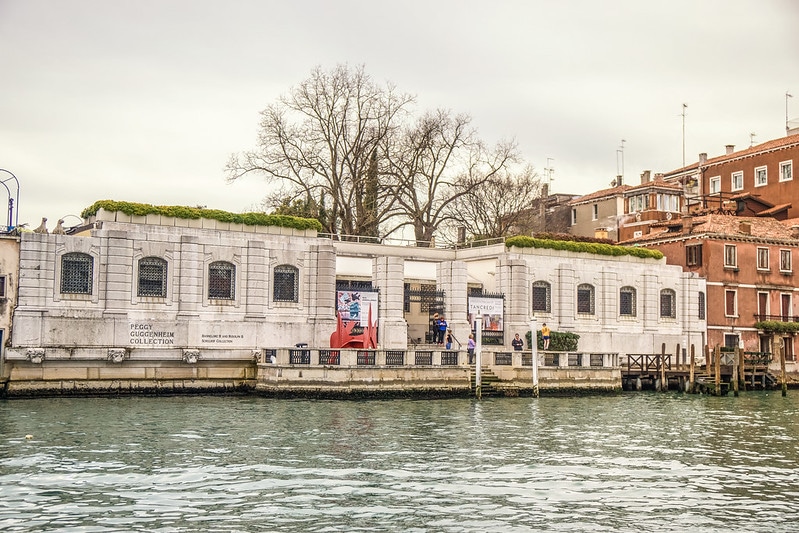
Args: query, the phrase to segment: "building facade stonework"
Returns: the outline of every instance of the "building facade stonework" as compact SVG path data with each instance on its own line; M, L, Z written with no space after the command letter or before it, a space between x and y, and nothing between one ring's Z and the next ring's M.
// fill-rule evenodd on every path
M101 211L86 231L75 235L22 234L19 245L19 288L11 341L5 352L6 376L11 387L23 383L32 388L44 382L79 383L88 390L118 387L125 389L179 388L226 389L252 386L258 363L268 363L270 351L300 345L326 349L336 325L336 283L346 278L367 278L378 291L378 349L406 350L411 339L405 282L426 283L441 292L449 326L464 349L471 327L467 317L469 289L476 288L504 295L504 336L498 349L509 349L512 337L546 321L553 330L578 333L581 351L658 354L665 343L670 353L677 344L703 344L705 323L696 311L704 280L660 260L537 249L506 248L504 244L468 249L436 249L336 241L307 230L225 224L207 220L141 219ZM344 272L347 259L365 272Z

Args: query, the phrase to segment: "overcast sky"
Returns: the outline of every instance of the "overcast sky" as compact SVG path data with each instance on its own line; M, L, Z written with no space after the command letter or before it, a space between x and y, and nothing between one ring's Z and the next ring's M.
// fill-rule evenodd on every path
M421 1L51 0L0 0L0 167L14 172L20 183L19 220L34 227L46 216L51 230L60 216L73 226L79 213L98 199L109 199L167 205L200 205L237 212L254 209L267 190L259 177L226 184L223 170L229 154L254 148L260 111L309 75L314 66L330 69L339 63L362 65L377 82L392 82L399 90L416 95L418 111L441 107L470 114L482 139L492 144L504 138L515 138L525 158L540 172L549 164L554 168L552 191L583 194L606 187L621 168L622 139L625 183L638 183L641 171L663 172L683 166L683 106L685 102L685 163L696 162L698 152L723 155L726 143L742 148L758 143L785 135L786 100L790 118L799 118L799 2L788 0L435 1ZM5 181L15 195L14 181Z

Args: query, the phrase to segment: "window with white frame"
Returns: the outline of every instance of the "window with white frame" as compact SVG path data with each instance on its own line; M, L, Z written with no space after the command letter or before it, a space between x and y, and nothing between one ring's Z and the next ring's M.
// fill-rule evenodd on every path
M628 198L628 211L629 213L641 211L648 209L648 194L637 194L639 195L634 195Z
M725 290L725 316L730 317L737 317L737 290Z
M533 284L532 300L533 312L547 313L551 312L551 284L545 281L535 281Z
M596 204L595 203L592 207L592 220L597 220L598 218L598 205Z
M768 181L767 176L767 166L762 166L755 168L755 187L766 186Z
M584 315L593 315L595 311L594 287L589 284L580 284L577 288L577 313Z
M757 293L757 307L758 313L757 320L768 320L769 310L769 293L761 291Z
M577 210L576 208L572 208L571 213L571 224L574 225L577 223Z
M660 293L660 318L676 318L676 292L671 289L663 289Z
M769 249L764 247L757 247L757 270L769 270Z
M679 212L679 195L671 194L667 194L663 193L657 195L657 209L661 211L674 212Z
M737 247L734 245L724 245L724 266L728 268L737 268Z
M732 173L731 178L731 190L734 191L742 190L744 185L743 183L744 175L742 171Z
M635 317L637 312L636 305L636 289L632 287L627 286L621 288L619 294L619 315L623 317Z
M792 180L792 161L785 161L780 163L779 168L779 181L788 181Z
M716 176L709 179L709 194L713 194L721 192L721 176Z
M784 249L780 251L780 272L792 272L792 251L790 250Z
M793 315L792 310L792 295L789 293L780 293L780 310L781 318L783 322L788 322Z

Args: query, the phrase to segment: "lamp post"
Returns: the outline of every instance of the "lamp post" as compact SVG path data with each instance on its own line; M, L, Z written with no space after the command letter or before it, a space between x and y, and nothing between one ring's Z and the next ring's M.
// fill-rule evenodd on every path
M7 230L11 230L18 225L18 213L14 216L14 211L15 199L18 208L19 200L19 194L20 188L18 179L11 171L1 168L0 171L6 173L11 176L0 181L1 184L6 188L8 196L8 215ZM16 196L12 198L12 193L7 184L6 183L12 181L16 188Z

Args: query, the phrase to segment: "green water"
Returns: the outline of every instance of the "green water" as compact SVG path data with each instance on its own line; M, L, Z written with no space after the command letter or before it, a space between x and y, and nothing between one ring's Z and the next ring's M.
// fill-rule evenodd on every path
M631 393L610 397L363 401L282 400L241 397L91 398L0 401L0 530L5 532L218 531L431 531L454 532L489 531L799 531L799 391L790 391L786 399L778 393L746 393L737 398L673 394Z

